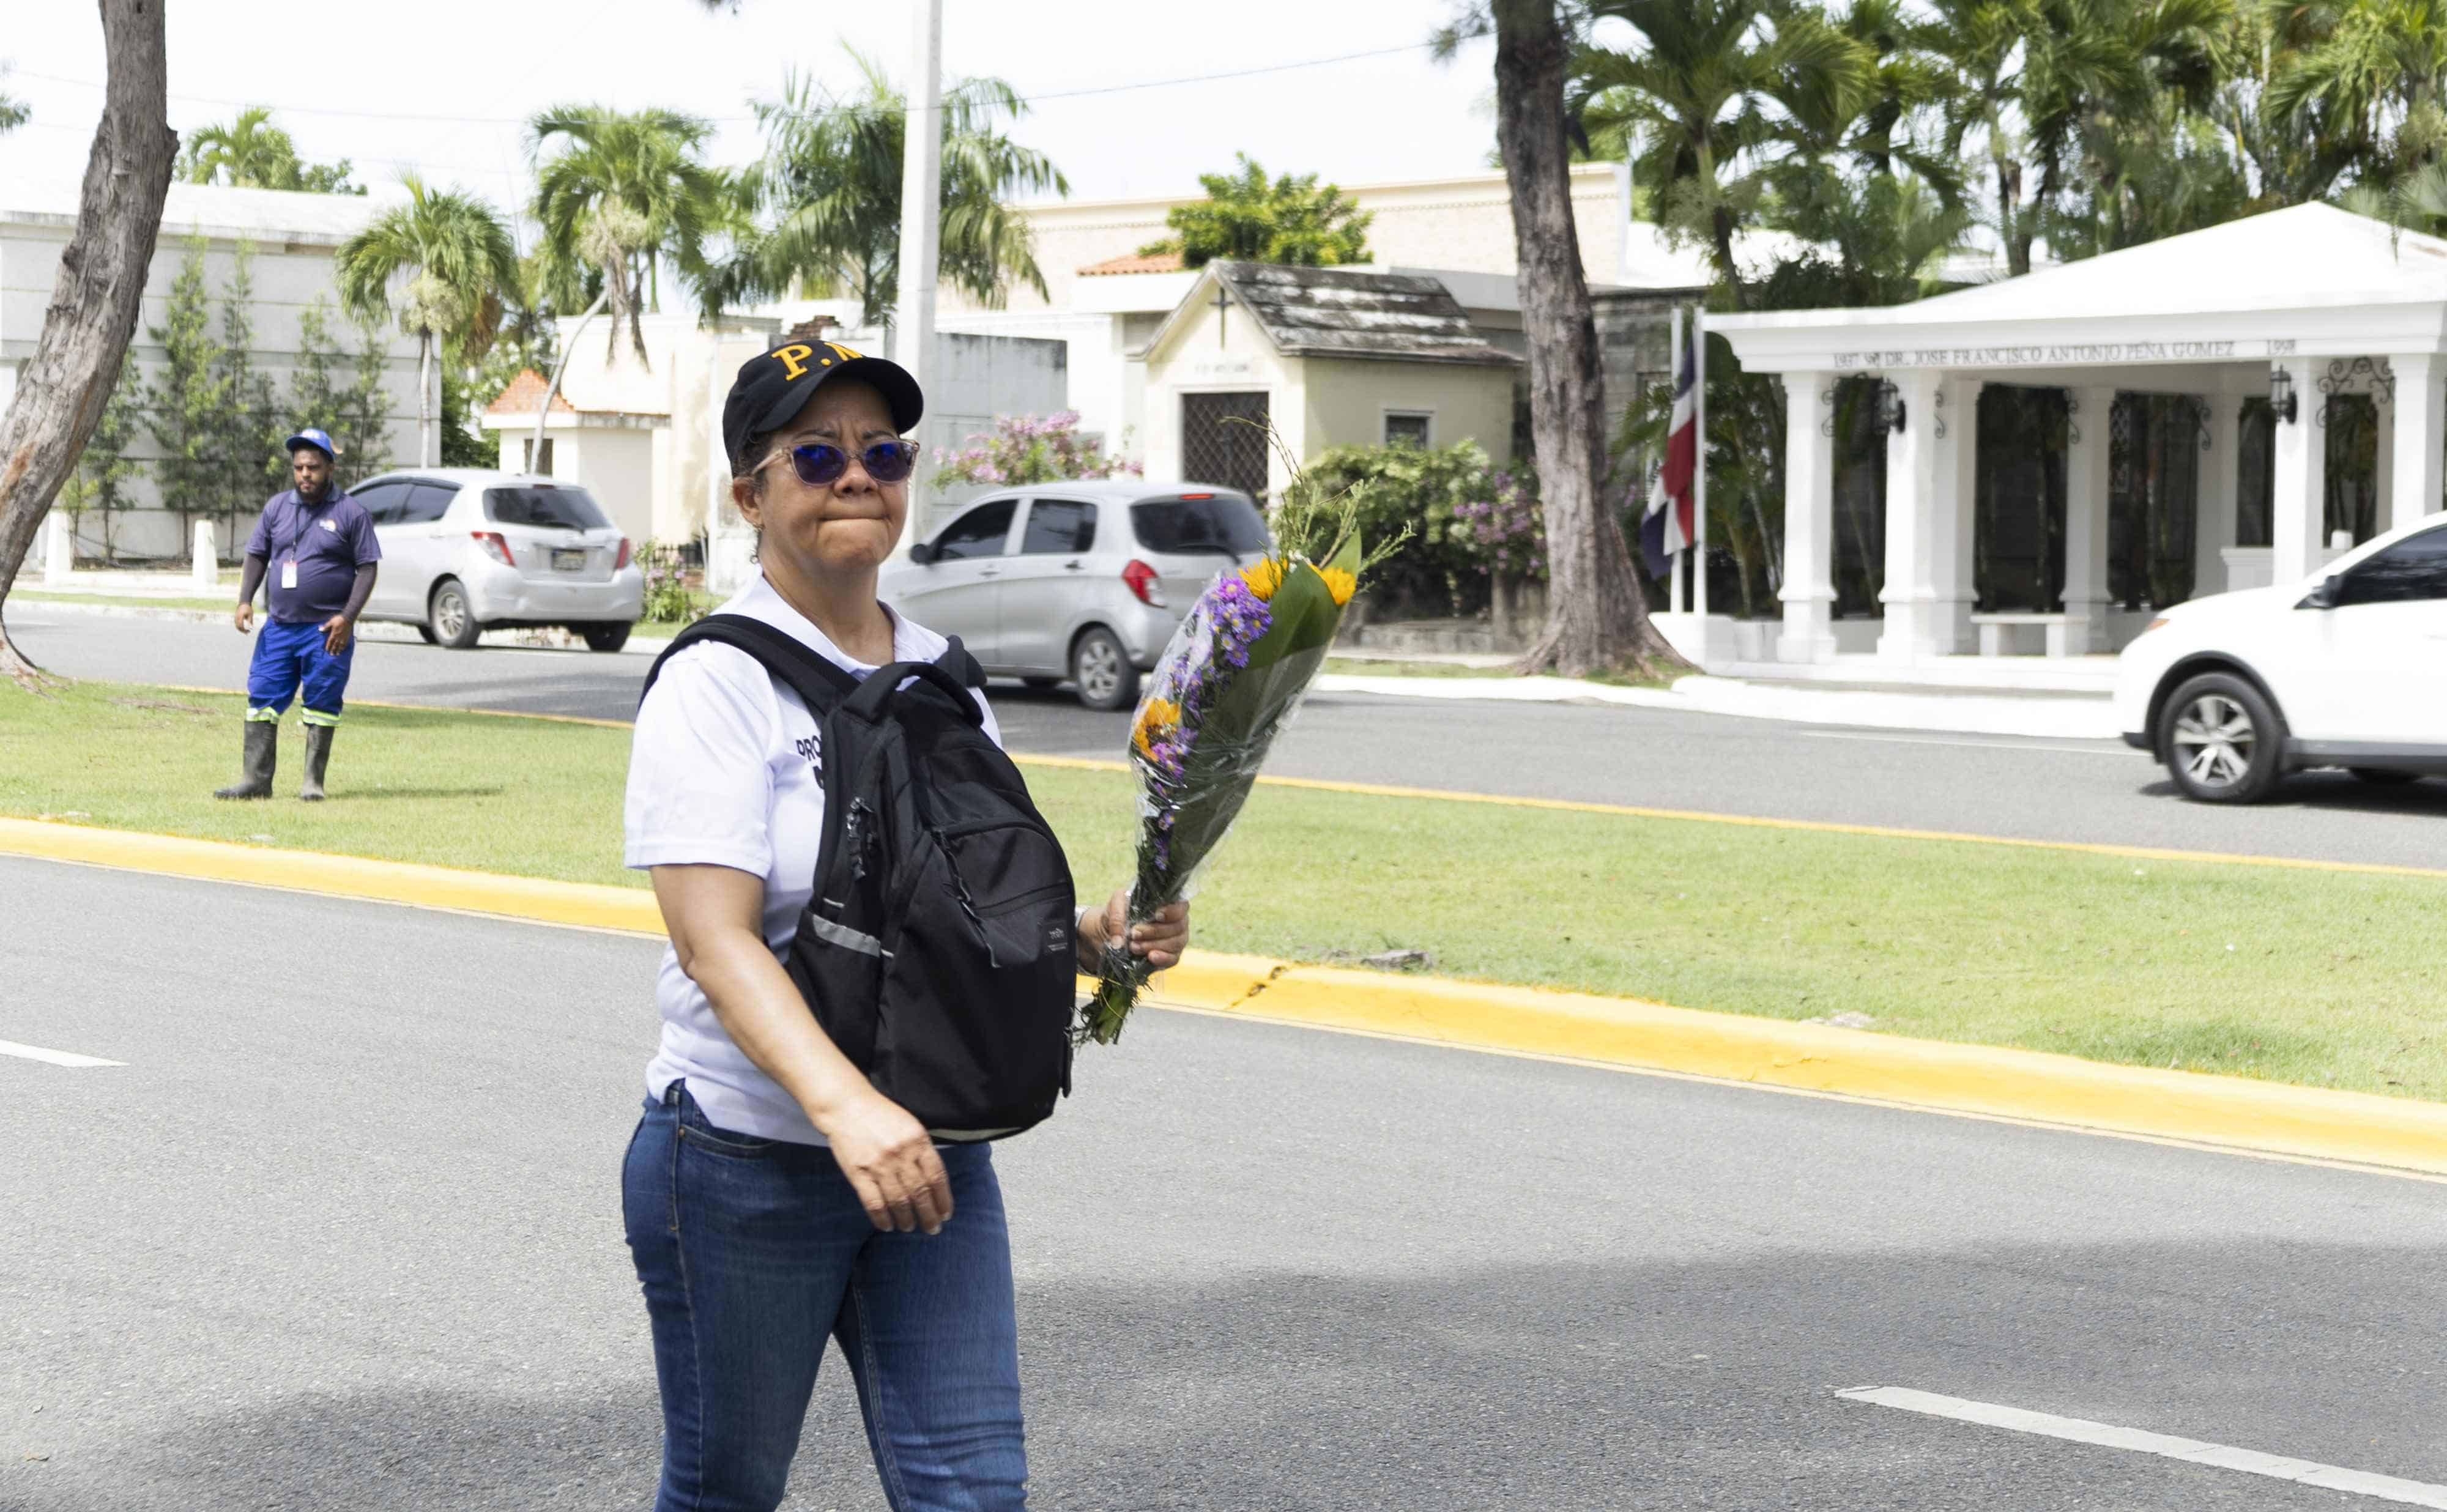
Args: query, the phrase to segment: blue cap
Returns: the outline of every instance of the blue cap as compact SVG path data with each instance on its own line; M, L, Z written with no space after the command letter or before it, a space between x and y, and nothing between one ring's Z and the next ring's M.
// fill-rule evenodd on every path
M312 446L324 452L327 458L336 458L339 452L328 434L320 428L307 427L290 436L284 444L284 451L293 452L301 446Z

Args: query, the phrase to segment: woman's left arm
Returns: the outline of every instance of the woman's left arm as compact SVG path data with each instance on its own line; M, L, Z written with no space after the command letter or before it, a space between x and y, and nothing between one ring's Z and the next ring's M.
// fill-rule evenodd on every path
M1092 974L1100 970L1105 950L1128 929L1132 953L1147 959L1153 970L1164 970L1178 963L1188 938L1188 903L1179 901L1160 911L1154 918L1132 927L1129 922L1129 889L1117 890L1102 910L1089 909L1079 918L1077 953L1081 972Z

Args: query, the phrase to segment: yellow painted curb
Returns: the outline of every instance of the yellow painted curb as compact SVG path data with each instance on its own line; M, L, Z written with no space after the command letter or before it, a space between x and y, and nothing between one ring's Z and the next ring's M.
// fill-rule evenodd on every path
M1149 1001L1235 1016L1515 1053L1540 1055L2260 1152L2447 1175L2447 1105L2198 1073L2117 1066L2038 1051L1915 1039L1584 993L1292 965L1264 957L1196 951L1153 982ZM0 852L659 936L662 923L652 895L643 891L0 817Z
M2113 1065L2039 1051L1918 1039L1596 995L1323 968L1285 966L1230 996L1198 994L1160 978L1164 995L1207 1011L1441 1043L1619 1065L1949 1110L2305 1157L2447 1175L2447 1105L2198 1073Z
M254 884L314 893L658 936L664 929L654 895L643 890L492 874L417 864L0 817L0 852L161 874Z

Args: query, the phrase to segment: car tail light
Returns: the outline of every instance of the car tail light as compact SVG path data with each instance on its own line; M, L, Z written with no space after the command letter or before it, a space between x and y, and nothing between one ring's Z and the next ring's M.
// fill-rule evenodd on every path
M510 547L503 535L498 532L471 532L471 537L504 565L515 567L516 562Z
M616 563L616 572L624 570L630 565L632 558L632 541L624 536L619 541Z
M1200 501L1212 500L1215 496L1210 492L1199 492L1195 493L1185 493L1179 496L1183 501Z
M1169 607L1162 591L1160 577L1156 570L1143 560L1132 558L1123 569L1122 577L1134 595L1147 605L1153 607Z

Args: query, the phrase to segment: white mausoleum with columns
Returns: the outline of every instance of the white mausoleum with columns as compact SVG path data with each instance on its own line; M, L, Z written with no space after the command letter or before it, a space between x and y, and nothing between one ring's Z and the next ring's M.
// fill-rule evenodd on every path
M2310 203L1898 307L1711 316L1747 370L1781 379L1787 408L1780 627L1771 634L1709 638L1710 661L1931 672L1985 652L1984 668L2073 671L2072 658L2113 652L2148 624L2150 607L2110 597L2110 497L2138 485L2111 480L2111 449L2138 395L2187 395L2188 404L2153 412L2188 417L2183 466L2193 492L2159 520L2189 521L2191 595L2308 577L2343 546L2442 508L2442 418L2447 418L2447 242ZM1999 528L1980 510L1982 390L1998 385L2061 392L2048 473L2060 469L2061 522L2043 526L2039 592L2011 606L1982 606L1982 534ZM1837 613L1838 393L1852 394L1884 438L1883 539L1875 608ZM2327 471L2332 419L2345 444L2362 446L2342 515Z

